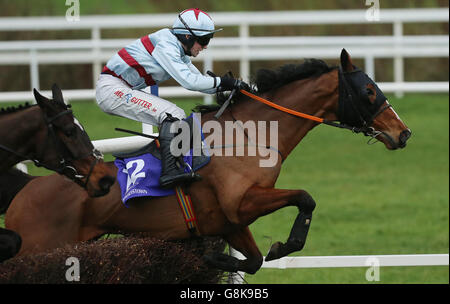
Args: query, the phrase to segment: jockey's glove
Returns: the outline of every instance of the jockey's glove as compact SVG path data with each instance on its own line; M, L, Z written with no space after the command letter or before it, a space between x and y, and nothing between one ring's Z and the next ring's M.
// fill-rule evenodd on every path
M229 77L221 77L221 82L219 86L219 90L224 91L230 91L234 89L237 89L238 91L242 89L248 89L249 86L243 81L235 78Z

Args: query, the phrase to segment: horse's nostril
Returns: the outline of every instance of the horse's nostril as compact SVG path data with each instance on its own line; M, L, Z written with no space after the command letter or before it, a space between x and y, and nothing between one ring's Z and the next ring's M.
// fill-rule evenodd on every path
M111 176L107 176L102 178L99 180L99 187L103 190L109 190L109 189L113 184L115 182L115 178Z
M411 131L408 129L406 130L405 130L400 133L400 137L399 138L400 144L401 146L405 146L408 139L409 139L411 135Z
M405 141L409 139L411 135L411 132L408 128L406 131L405 129L402 133L404 136Z

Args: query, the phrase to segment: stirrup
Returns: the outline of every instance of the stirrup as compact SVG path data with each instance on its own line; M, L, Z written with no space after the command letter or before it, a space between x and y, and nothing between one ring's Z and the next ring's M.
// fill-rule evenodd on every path
M201 180L202 179L200 175L194 171L192 167L188 164L190 163L184 162L184 161L182 157L181 156L178 160L182 167L185 168L187 167L189 170L190 171L186 173L190 173L192 177L192 182Z
M199 175L194 172L190 172L188 173L184 173L176 175L171 175L161 176L159 180L160 184L160 187L164 189L168 189L173 188L181 184L190 183L197 181L201 179L200 175Z

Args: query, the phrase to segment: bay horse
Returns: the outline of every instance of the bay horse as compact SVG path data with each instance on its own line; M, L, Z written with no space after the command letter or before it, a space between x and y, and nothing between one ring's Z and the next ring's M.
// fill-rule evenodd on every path
M90 196L101 196L108 192L115 179L115 174L104 164L102 154L95 149L88 135L63 100L61 89L55 84L52 88L53 100L44 97L35 89L33 90L37 105L27 105L14 108L2 109L0 113L0 173L23 160L31 160L37 165L59 173L67 177L85 189Z
M241 260L222 253L212 253L205 255L205 260L215 267L231 272L242 271L253 274L261 267L264 258L256 244L248 226L260 217L287 206L297 206L298 213L286 242L273 244L265 260L277 259L303 249L316 203L305 190L274 189L283 162L295 147L318 122L296 117L251 100L246 95L238 94L233 104L225 110L220 118L214 118L215 111L203 107L202 124L216 120L223 128L228 120L278 122L277 149L266 149L276 156L276 165L269 167L260 166L260 160L268 156L258 152L257 156L212 156L209 164L197 171L202 176L202 180L191 184L188 189L197 219L195 235L207 235L220 236L246 257ZM166 239L180 239L192 237L186 226L184 217L175 196L148 198L133 198L127 209L122 202L120 187L116 182L108 195L98 198L90 198L81 190L57 175L35 178L15 197L6 215L6 226L21 232L24 242L20 255L58 247L65 244L92 239L106 233L123 233L144 232L151 236ZM384 143L387 149L404 148L411 132L391 107L381 91L365 73L354 66L348 53L343 48L340 59L340 67L330 67L321 60L311 59L300 65L288 65L278 71L261 70L256 77L257 95L275 101L280 106L319 117L328 122L340 121L334 125L362 132ZM205 137L211 135L205 129ZM108 163L113 170L114 164Z
M0 109L0 179L1 183L0 196L0 214L5 212L13 196L32 178L11 167L24 160L32 160L35 164L57 172L67 177L86 189L89 196L100 196L107 193L115 178L111 170L103 163L101 154L95 150L89 137L73 114L64 102L61 90L55 83L52 88L53 100L48 99L40 94L37 90L33 91L37 104L6 108ZM12 256L19 251L21 244L21 237L16 232L0 228L0 262Z

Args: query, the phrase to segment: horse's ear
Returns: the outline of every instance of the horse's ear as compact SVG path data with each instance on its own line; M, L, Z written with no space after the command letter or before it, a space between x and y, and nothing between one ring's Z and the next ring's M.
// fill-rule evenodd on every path
M347 51L346 51L344 47L341 52L340 59L342 69L346 72L350 72L354 70L354 66L352 62L351 58Z
M33 91L34 96L37 103L41 108L49 107L50 105L50 100L47 98L43 96L34 88Z
M64 104L64 100L63 97L62 92L59 86L55 83L52 87L52 93L53 99L56 103L57 102Z

